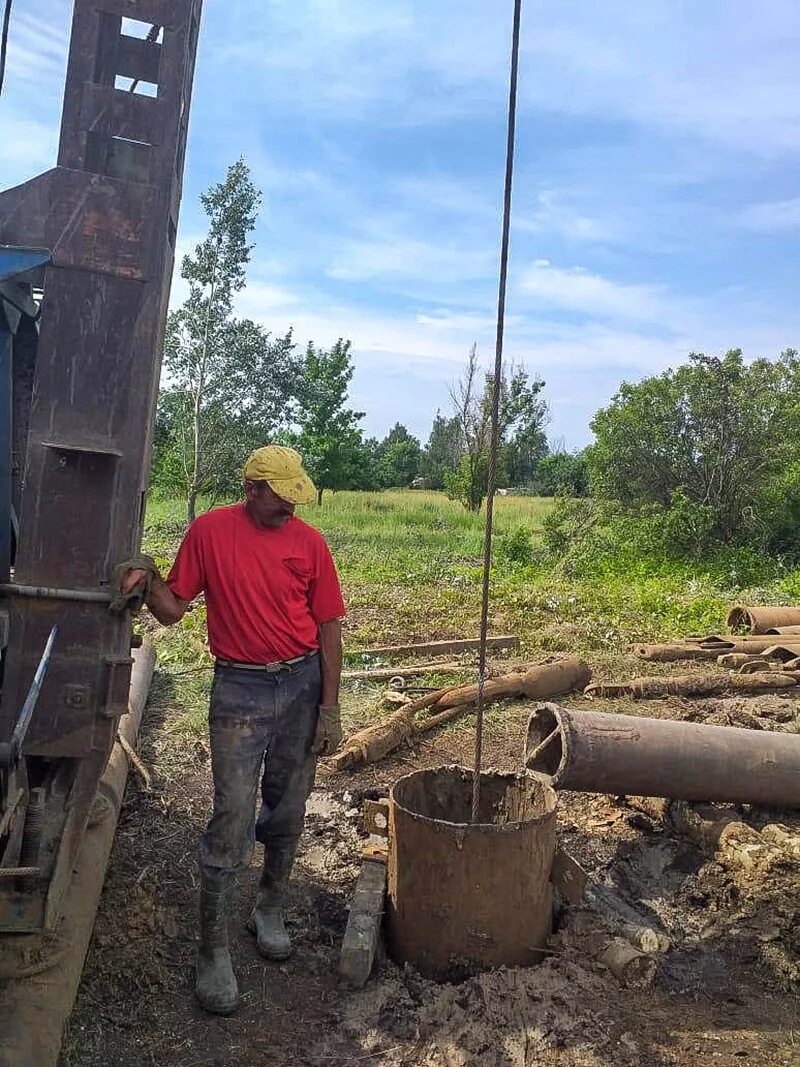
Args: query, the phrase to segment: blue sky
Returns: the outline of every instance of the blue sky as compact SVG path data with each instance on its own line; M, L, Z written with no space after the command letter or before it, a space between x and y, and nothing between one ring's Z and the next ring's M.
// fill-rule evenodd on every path
M797 251L800 215L800 7L784 0L647 0L530 0L524 5L517 157L506 344L507 355L544 377L551 410L550 436L575 448L588 442L591 416L620 385L677 364L693 349L716 353L738 345L752 358L800 344ZM179 244L189 248L203 231L197 195L243 153L265 195L249 283L239 309L279 333L294 325L297 338L328 344L340 335L352 338L356 361L353 398L370 433L382 434L398 419L424 438L475 340L485 361L492 359L512 0L205 0ZM63 0L15 0L6 88L0 103L0 183L13 185L54 162L71 5Z

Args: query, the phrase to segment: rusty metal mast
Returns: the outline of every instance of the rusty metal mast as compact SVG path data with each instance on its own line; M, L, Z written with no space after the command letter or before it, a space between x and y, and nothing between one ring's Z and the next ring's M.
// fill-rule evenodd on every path
M33 931L54 925L70 881L74 860L127 701L131 663L129 618L114 618L107 612L109 578L114 564L139 549L163 338L174 255L192 86L202 0L75 0L57 167L0 196L0 245L33 248L12 285L42 285L41 309L26 307L38 330L0 346L0 369L13 384L12 428L6 406L0 412L0 446L14 453L0 458L12 471L11 493L2 491L9 478L0 478L0 648L5 643L0 701L0 931ZM59 628L38 700L18 754L10 744L46 642L54 627ZM9 495L14 503L16 555L10 572ZM0 250L1 265L13 249Z

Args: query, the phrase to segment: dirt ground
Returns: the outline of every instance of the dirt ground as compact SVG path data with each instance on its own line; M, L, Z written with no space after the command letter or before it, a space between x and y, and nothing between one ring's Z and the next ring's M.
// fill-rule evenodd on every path
M535 968L499 970L452 985L437 985L381 956L365 989L356 993L340 986L335 971L364 837L360 819L361 799L383 793L398 776L420 766L471 762L472 736L467 724L446 731L353 776L333 776L321 770L309 806L306 831L292 881L288 920L297 951L285 964L269 964L261 958L243 924L255 890L259 855L240 882L234 927L234 954L243 995L240 1013L228 1019L205 1016L192 1001L192 972L196 940L196 844L209 811L210 773L207 748L199 742L177 760L160 743L166 724L149 719L140 752L155 774L151 793L129 787L77 1004L65 1040L61 1067L254 1067L267 1064L324 1067L421 1065L425 1067L658 1067L670 1065L800 1065L800 1006L796 995L800 973L800 861L788 859L772 869L734 875L617 798L564 794L559 798L559 842L594 875L663 926L671 941L651 988L628 990L569 937L575 916L562 913L549 957ZM772 697L687 703L676 699L639 706L637 712L740 724L743 717L764 728L791 728L799 709L796 701ZM486 745L485 765L517 770L528 707L512 705L493 724ZM800 818L773 812L770 817L800 831ZM753 810L743 815L756 826L765 817ZM630 711L597 701L596 707Z

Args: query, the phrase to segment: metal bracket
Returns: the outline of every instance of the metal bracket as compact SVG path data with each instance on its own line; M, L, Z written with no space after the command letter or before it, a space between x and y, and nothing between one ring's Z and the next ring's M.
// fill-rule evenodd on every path
M108 670L105 697L99 709L100 715L105 718L120 718L128 709L128 701L131 669L134 661L130 655L109 655L103 658Z

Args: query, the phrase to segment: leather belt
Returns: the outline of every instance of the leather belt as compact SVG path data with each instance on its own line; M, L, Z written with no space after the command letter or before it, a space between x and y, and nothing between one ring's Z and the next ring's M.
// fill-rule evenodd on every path
M217 666L255 671L273 674L296 666L318 654L318 650L312 650L300 656L286 660L265 664L245 663L217 658L215 662Z

